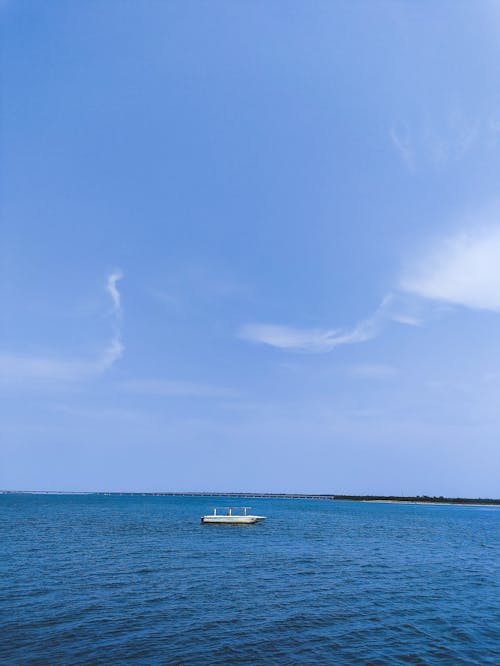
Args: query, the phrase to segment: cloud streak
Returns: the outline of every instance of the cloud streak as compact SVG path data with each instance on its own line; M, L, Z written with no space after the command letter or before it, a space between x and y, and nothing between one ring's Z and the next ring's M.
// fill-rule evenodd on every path
M20 381L51 382L77 382L89 379L102 374L111 368L122 356L124 351L119 320L122 311L120 293L117 287L117 283L123 276L122 271L115 271L107 277L106 288L112 299L114 323L114 333L112 339L97 358L62 358L51 356L39 356L15 353L0 353L0 371L1 383L9 385Z
M419 169L430 167L439 170L457 163L474 151L485 151L496 145L498 132L496 116L489 117L482 114L472 117L468 116L460 107L448 108L444 113L436 115L432 123L424 117L414 118L412 122L400 122L390 128L388 133L391 143L408 169L413 172Z
M252 323L244 325L239 332L239 337L249 342L268 345L276 348L298 352L319 353L328 352L341 345L355 344L364 342L375 338L379 333L386 317L386 311L393 298L390 295L385 298L372 316L360 322L351 329L329 329L299 328L283 325L263 323Z
M491 227L480 231L456 233L442 240L417 260L411 270L407 271L400 283L400 288L404 291L423 298L481 310L500 311L500 227Z
M396 130L395 128L391 128L389 135L392 142L401 157L403 161L410 170L414 170L415 166L415 158L414 153L407 130L404 135Z
M114 322L114 336L102 356L98 365L101 373L108 369L117 361L122 357L124 350L124 346L122 341L121 326L122 309L121 302L121 295L116 284L123 278L123 273L120 269L116 269L107 276L106 289L111 297L113 306Z
M377 337L390 322L415 327L422 326L427 311L429 315L429 303L433 301L480 310L500 312L500 224L476 227L473 231L459 231L438 241L407 268L396 289L385 297L373 315L350 328L304 328L273 323L248 323L240 328L237 336L248 342L265 345L287 351L311 353L327 353L339 346L362 343Z
M112 300L113 305L113 309L116 314L121 314L121 296L117 286L118 281L123 278L123 274L120 269L115 270L108 276L106 284L106 289L110 295Z
M307 353L327 353L339 346L363 343L376 338L388 324L392 322L403 325L417 327L422 325L421 318L416 315L414 304L408 302L408 298L396 292L387 294L373 314L369 317L359 322L352 328L302 328L278 324L262 323L249 323L241 327L238 333L238 337L248 342L267 345L279 349Z

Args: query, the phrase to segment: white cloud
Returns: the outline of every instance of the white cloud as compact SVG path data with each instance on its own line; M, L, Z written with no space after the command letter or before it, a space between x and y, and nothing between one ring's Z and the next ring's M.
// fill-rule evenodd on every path
M408 298L399 293L389 293L384 297L376 311L368 318L363 320L350 329L302 328L278 324L260 323L250 323L241 327L238 334L240 338L253 343L265 344L276 348L298 352L325 353L341 345L362 343L370 340L378 336L386 325L391 321L410 326L421 326L422 322L420 317L415 314L415 305L409 302Z
M393 144L399 153L403 161L410 170L413 170L415 166L415 158L410 139L407 129L404 133L404 136L394 128L391 128L389 135Z
M123 346L118 339L113 339L98 359L66 359L9 353L0 354L0 375L2 383L9 383L24 380L56 381L73 382L81 381L103 373L107 370L122 356Z
M422 325L422 321L420 318L404 313L395 312L390 314L389 317L392 321L402 324L410 326L418 327Z
M301 329L288 326L272 324L246 324L240 331L240 337L251 342L266 344L277 348L317 353L326 352L341 344L351 344L365 341L375 336L376 332L369 326L362 324L349 331L321 329Z
M110 368L112 365L122 357L124 350L124 346L119 336L117 336L112 339L96 364L96 370L99 372L103 372Z
M28 354L10 353L0 353L0 383L9 385L25 380L62 382L77 382L97 376L108 370L123 354L124 348L121 338L121 333L118 320L121 310L120 294L116 285L117 281L123 277L121 271L114 271L107 279L106 288L112 298L113 306L115 332L113 337L100 355L96 358L63 358L51 356L37 356Z
M18 380L43 380L50 379L56 381L64 381L87 378L89 371L89 366L84 362L76 360L65 360L10 353L4 353L0 355L0 375L3 382L10 382Z
M247 324L240 329L239 337L250 342L259 343L286 350L316 353L328 352L340 345L353 344L364 342L376 337L380 331L385 316L384 311L393 298L389 295L383 301L373 316L360 322L353 329L314 329L298 328L284 325L257 323Z
M117 282L123 278L123 274L121 270L117 269L108 276L106 284L106 288L111 297L113 304L113 308L116 314L121 312L121 298L120 293L117 287Z
M424 298L477 309L500 311L500 227L492 227L475 232L461 232L439 242L417 262L416 266L403 277L400 286L402 290Z
M392 144L409 170L414 171L429 167L439 171L447 167L451 167L475 152L487 151L496 145L498 134L498 114L495 109L491 115L481 114L472 115L459 106L445 108L433 115L432 122L428 117L420 115L409 121L398 121L389 130L388 134Z
M448 306L459 305L471 308L500 312L500 228L498 224L473 231L456 233L438 242L415 262L412 268L407 269L396 290L386 296L374 314L350 329L330 328L306 328L270 323L248 323L239 330L239 337L250 342L268 345L275 348L297 352L322 353L328 352L340 345L361 343L373 339L391 322L416 327L422 326L430 310L424 301L438 301ZM373 368L365 368L366 376L379 371Z
M121 295L116 284L123 278L123 273L120 269L116 269L107 277L106 288L111 297L113 305L114 321L114 336L103 354L98 364L101 373L112 366L123 354L124 350L124 346L122 342L121 329L121 317L122 313L121 300Z
M214 398L223 397L225 398L234 397L238 394L232 389L199 383L173 380L157 379L137 379L124 382L119 385L127 391L138 393L168 397L205 397Z

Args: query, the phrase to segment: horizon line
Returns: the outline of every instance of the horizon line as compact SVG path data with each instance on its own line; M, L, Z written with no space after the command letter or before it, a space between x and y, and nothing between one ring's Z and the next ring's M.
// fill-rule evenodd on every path
M112 495L157 496L181 496L204 497L272 498L293 499L315 499L357 501L361 500L416 501L424 503L433 502L444 503L448 502L457 503L469 503L476 502L500 504L500 498L484 497L470 497L434 495L400 495L325 493L251 492L205 491L133 491L77 490L73 491L63 490L17 490L1 489L0 494L33 494L56 495L101 495L108 496Z

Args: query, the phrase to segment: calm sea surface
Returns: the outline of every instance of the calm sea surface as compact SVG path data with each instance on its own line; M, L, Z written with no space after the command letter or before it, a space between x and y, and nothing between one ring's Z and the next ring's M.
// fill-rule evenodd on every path
M245 501L220 498L127 496L5 495L0 496L0 663L5 664L345 664L500 664L500 509L483 507L420 506L313 500L251 499L252 512L270 517L264 523L248 526L201 526L199 518L214 506L241 505Z

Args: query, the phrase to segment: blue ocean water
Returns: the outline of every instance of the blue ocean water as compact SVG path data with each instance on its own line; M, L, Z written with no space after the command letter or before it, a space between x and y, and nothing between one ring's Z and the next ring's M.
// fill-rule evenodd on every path
M500 509L491 507L427 506L293 499L251 499L252 511L269 517L266 522L248 526L202 526L198 518L215 506L250 502L225 498L73 495L1 495L0 500L0 599L1 606L0 661L4 664L370 664L500 664Z

